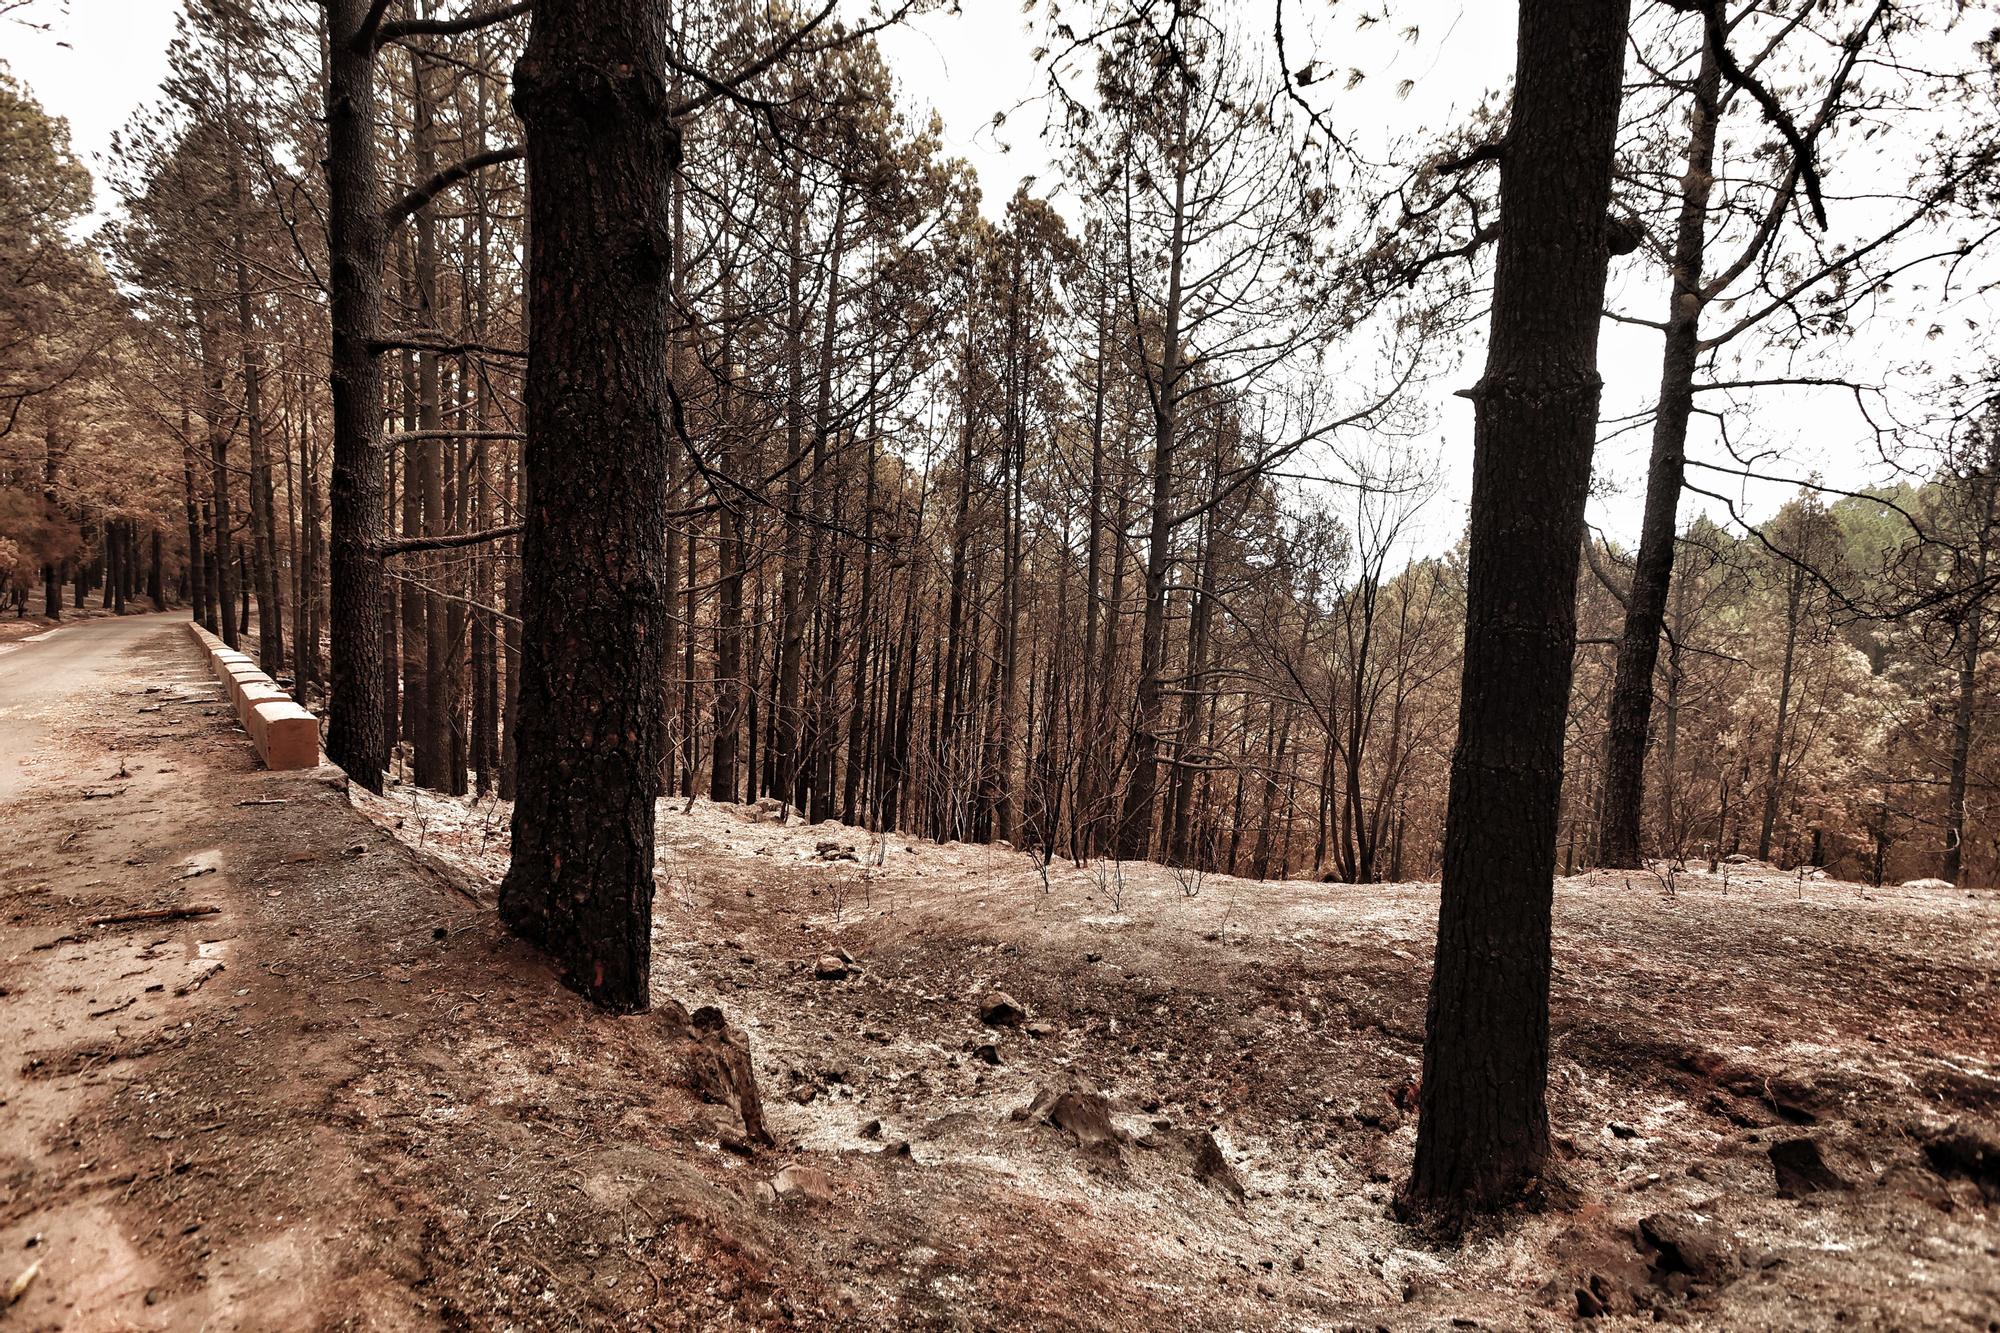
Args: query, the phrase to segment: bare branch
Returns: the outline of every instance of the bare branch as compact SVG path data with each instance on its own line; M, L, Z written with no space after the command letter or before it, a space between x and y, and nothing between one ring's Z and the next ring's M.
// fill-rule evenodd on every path
M384 223L387 228L393 229L422 209L438 194L488 167L521 159L524 151L518 144L485 150L472 155L441 170L385 210Z

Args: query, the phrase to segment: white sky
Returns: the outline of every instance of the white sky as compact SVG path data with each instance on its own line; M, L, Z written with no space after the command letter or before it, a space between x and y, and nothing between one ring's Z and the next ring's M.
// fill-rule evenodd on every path
M990 209L1002 207L1022 177L1035 176L1046 190L1059 179L1037 134L1042 118L1033 103L1045 76L1030 54L1039 43L1019 0L960 0L960 13L931 13L883 37L883 48L911 106L935 106L945 122L945 147L976 165ZM158 88L179 0L41 0L27 13L48 32L0 19L0 57L51 111L68 119L77 153L97 171L114 132ZM1331 28L1327 43L1311 52L1304 31L1289 31L1293 65L1314 54L1326 65L1361 65L1371 76L1359 94L1343 96L1343 123L1379 114L1383 134L1446 125L1512 76L1514 6L1504 0L1431 0L1398 12L1424 14L1424 33L1415 43L1401 40L1392 22L1366 34ZM1786 455L1767 469L1791 477L1817 473L1828 483L1852 488L1889 477L1874 461L1872 438L1844 395L1826 391L1780 391L1767 396L1757 430ZM1461 532L1470 482L1471 408L1450 392L1476 379L1480 350L1469 346L1464 364L1434 385L1434 444L1443 485L1424 517L1417 550L1446 549ZM1618 540L1635 541L1648 443L1644 430L1621 435L1600 448L1590 520ZM1658 376L1659 337L1651 330L1606 323L1601 350L1607 418L1649 405ZM1665 300L1661 274L1652 269L1611 297L1616 308L1657 319ZM1791 488L1696 475L1691 481L1746 495L1752 512L1768 513ZM1947 54L1961 62L1973 38L1994 28L1993 5L1978 6ZM1857 356L1867 362L1906 354L1894 322ZM1907 317L1929 319L1922 292L1905 295ZM1715 504L1690 495L1681 502L1683 519ZM1287 5L1293 24L1322 6L1308 2ZM1406 99L1389 92L1403 78L1417 83ZM1695 444L1692 455L1719 461L1717 449ZM1011 113L1004 130L990 126L997 109ZM1263 9L1269 0L1241 0Z

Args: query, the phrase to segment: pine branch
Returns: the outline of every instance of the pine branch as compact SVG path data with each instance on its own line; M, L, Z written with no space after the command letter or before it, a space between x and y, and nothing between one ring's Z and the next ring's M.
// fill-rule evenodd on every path
M456 35L506 21L529 11L531 7L530 0L517 0L490 10L478 11L454 18L438 19L412 19L380 24L374 42L378 47L410 37Z
M509 145L476 153L439 171L428 180L410 191L384 212L385 228L393 229L420 210L446 189L488 167L521 159L524 150L518 145Z

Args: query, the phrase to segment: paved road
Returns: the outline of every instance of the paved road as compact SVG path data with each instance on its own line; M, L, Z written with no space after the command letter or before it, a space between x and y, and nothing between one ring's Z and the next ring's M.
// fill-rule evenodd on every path
M23 787L23 764L42 738L57 708L121 669L122 660L139 642L169 631L187 618L184 611L94 619L56 628L38 637L0 650L0 809Z

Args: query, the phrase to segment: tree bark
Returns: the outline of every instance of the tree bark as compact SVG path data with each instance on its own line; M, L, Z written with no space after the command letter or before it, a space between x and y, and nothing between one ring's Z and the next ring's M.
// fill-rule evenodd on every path
M679 133L667 115L667 0L579 0L536 10L527 48L514 71L514 102L525 128L531 223L526 465L532 502L525 516L521 717L512 865L500 891L500 913L513 929L550 952L569 984L606 1009L630 1013L648 1008L655 816L665 736L660 690L670 591L664 581L669 468L670 180L679 162Z
M1789 718L1806 575L1802 567L1795 564L1788 570L1786 625L1786 639L1780 674L1778 702L1772 742L1766 768L1766 781L1757 855L1759 860L1769 861L1779 803L1785 738Z
M1157 760L1164 703L1167 580L1171 564L1173 477L1179 430L1181 383L1185 371L1181 347L1189 184L1183 151L1174 183L1173 221L1168 250L1168 277L1157 379L1151 390L1154 444L1139 670L1133 710L1133 764L1117 831L1117 855L1124 860L1144 859L1150 847L1158 776ZM1181 137L1186 138L1187 111L1184 104L1180 111Z
M220 609L216 631L228 647L235 649L239 642L237 615L233 604L235 586L231 555L232 537L229 498L228 445L231 425L225 421L224 376L221 360L214 346L214 334L210 311L197 310L198 340L204 378L203 416L207 434L212 514L211 542L216 599Z
M1452 760L1435 967L1429 998L1418 1138L1407 1202L1448 1215L1501 1206L1518 1196L1545 1171L1550 1147L1546 1092L1553 880L1565 726L1575 647L1575 590L1601 382L1595 363L1609 252L1607 217L1630 0L1522 0L1512 121L1501 160L1501 215L1487 368L1475 389L1474 473L1469 525L1467 611L1458 736Z
M386 592L379 555L385 484L380 436L381 370L372 342L380 325L385 231L380 205L375 129L374 34L366 30L370 0L328 0L327 151L333 453L330 487L331 533L329 549L331 654L329 716L325 747L329 758L361 786L380 793L389 746L383 683Z
M1641 532L1608 710L1599 863L1609 868L1637 868L1641 865L1645 759L1654 688L1653 680L1675 552L1677 511L1685 470L1685 454L1699 348L1703 266L1716 144L1720 74L1715 48L1706 40L1695 81L1672 272L1672 285Z
M184 514L187 530L187 554L189 599L192 619L205 622L207 603L207 586L202 537L200 509L196 482L189 410L183 402L180 433L182 444Z
M1976 503L1973 578L1977 591L1959 628L1961 638L1947 794L1946 843L1940 877L1957 885L1963 876L1967 793L1976 704L1978 700L1978 671L1982 653L1988 577L1995 526L1996 479L1989 469L1969 479Z

